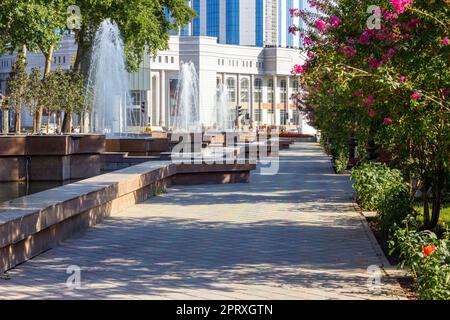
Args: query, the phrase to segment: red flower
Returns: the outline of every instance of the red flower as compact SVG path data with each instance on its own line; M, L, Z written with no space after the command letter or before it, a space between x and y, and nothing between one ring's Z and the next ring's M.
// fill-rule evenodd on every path
M392 120L390 117L386 117L383 122L385 125L389 125L392 124L393 121Z
M374 110L370 110L368 114L370 115L368 116L372 118L376 117L377 113L378 112Z
M435 245L434 244L430 244L428 245L424 247L423 247L422 251L425 256L428 256L435 252L437 249Z
M414 94L411 94L410 98L413 100L417 100L416 101L420 99L421 97L420 93L416 92L412 93Z

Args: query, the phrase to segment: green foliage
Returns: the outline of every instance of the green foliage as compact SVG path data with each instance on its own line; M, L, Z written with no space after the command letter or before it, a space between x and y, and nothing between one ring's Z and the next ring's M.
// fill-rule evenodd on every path
M450 76L449 60L450 46L442 40L450 34L448 19L450 12L450 3L445 0L415 0L407 6L405 12L387 18L385 14L394 12L390 1L384 0L376 3L382 10L381 29L369 30L367 24L368 17L367 8L375 3L369 0L320 0L320 14L306 14L305 21L306 27L301 31L312 41L304 47L308 58L299 77L305 92L300 95L301 107L308 112L314 126L325 136L329 137L327 148L335 156L348 151L348 138L354 136L358 143L358 153L364 152L370 140L389 153L396 168L400 169L408 180L417 182L418 188L427 187L432 190L433 222L426 227L433 228L439 216L441 192L448 183L449 172L450 128L449 122L450 108L449 90ZM316 26L318 16L329 26L320 31ZM330 16L338 17L341 22L338 26L331 26ZM412 99L413 93L419 94L419 99ZM375 66L368 62L376 60ZM369 203L369 207L374 207L374 203Z
M45 93L42 102L45 109L52 111L63 111L67 113L71 112L80 113L83 109L85 97L84 93L83 78L80 74L70 71L66 71L59 69L50 73L43 81L43 90Z
M450 255L449 248L450 242L449 235L447 232L441 240L433 232L427 231L418 231L419 224L415 217L409 216L404 223L405 227L401 228L395 225L392 230L392 236L389 244L391 253L398 252L401 264L400 267L406 267L415 280L415 287L421 299L432 300L450 300ZM433 246L433 250L426 251L427 246Z
M412 212L412 207L409 193L405 183L404 185L396 186L392 187L384 192L384 198L379 203L377 209L378 216L382 229L387 233L394 224L401 225L402 221Z
M70 1L60 0L2 0L0 3L0 53L5 50L12 52L17 48L24 46L33 51L45 49L52 45L56 44L60 39L60 35L56 31L65 29L67 4Z
M345 152L340 152L337 157L334 158L334 162L336 167L336 172L339 173L343 173L347 168L349 160L348 153L348 152L343 151Z
M81 11L82 28L76 31L83 71L87 69L89 51L96 31L101 22L106 18L110 18L118 24L124 42L128 67L130 71L136 71L143 59L145 51L151 55L155 55L157 51L168 49L169 30L176 30L187 25L196 13L186 4L184 0L113 0L74 0L71 4L77 5ZM169 12L170 20L165 13L165 9ZM79 67L75 65L75 70Z

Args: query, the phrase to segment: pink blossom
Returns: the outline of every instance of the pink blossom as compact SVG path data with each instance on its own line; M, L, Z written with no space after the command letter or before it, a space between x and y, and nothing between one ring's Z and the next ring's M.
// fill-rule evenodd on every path
M353 47L347 46L342 49L345 55L350 58L354 56L356 54L356 50Z
M335 29L339 27L342 23L342 21L339 17L332 15L332 17L331 15L329 19L330 21L331 27L335 28Z
M305 45L308 46L312 45L313 43L312 39L310 37L306 36L303 38L303 40Z
M314 52L310 51L308 51L307 55L310 60L314 59L316 55L315 54Z
M365 103L364 101L364 106L367 107L371 106L373 103L374 98L373 97L372 95L369 95L366 99Z
M449 45L450 43L450 41L448 37L444 37L443 39L442 37L442 44L445 45Z
M387 118L384 118L383 122L385 125L389 125L393 123L392 119L389 117L385 117Z
M302 65L300 65L296 64L296 66L295 64L291 73L294 75L301 74L305 72L305 67Z
M421 94L420 93L416 91L415 93L414 91L413 95L412 93L410 97L412 100L416 100L416 101L420 99L421 98Z
M356 98L357 97L361 97L362 96L362 92L359 90L358 89L355 93Z
M414 0L390 0L390 2L394 8L397 14L400 14L405 12L407 6L414 2Z
M329 26L326 22L321 19L317 19L315 22L315 25L318 30L323 33L324 32L329 28Z
M398 15L394 13L388 12L390 11L385 11L383 15L386 20L388 20L397 19L398 17Z
M404 76L400 76L399 79L399 81L403 83L404 82L406 81L406 77Z
M373 110L370 110L368 114L369 116L369 117L373 118L377 115L377 111Z
M383 61L379 61L375 58L373 57L371 57L368 59L369 69L375 69L384 65Z
M368 31L364 31L361 35L359 39L360 44L364 45L368 44L368 43L370 39L370 35Z

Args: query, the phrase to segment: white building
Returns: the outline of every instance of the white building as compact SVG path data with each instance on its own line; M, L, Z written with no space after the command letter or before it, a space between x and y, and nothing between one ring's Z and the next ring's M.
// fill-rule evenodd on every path
M202 117L207 117L215 105L217 88L220 83L226 83L230 93L230 109L235 110L237 106L241 106L249 116L241 118L241 124L249 126L282 125L302 126L304 122L290 98L298 89L298 81L290 75L293 65L303 63L299 50L277 47L257 47L220 44L212 37L196 37L172 36L169 41L169 50L160 52L155 58L146 56L139 71L130 75L134 114L139 124L170 127L170 115L174 107L178 76L181 63L191 61L195 64L199 78L199 103ZM55 52L53 60L53 70L60 66L64 69L71 69L75 60L76 46L71 37L66 37ZM5 55L0 58L0 90L5 93L7 78L16 55ZM39 66L43 68L45 59L41 54L29 53L27 70ZM24 110L23 127L31 127L33 122L28 111ZM145 102L145 114L141 114L141 105Z

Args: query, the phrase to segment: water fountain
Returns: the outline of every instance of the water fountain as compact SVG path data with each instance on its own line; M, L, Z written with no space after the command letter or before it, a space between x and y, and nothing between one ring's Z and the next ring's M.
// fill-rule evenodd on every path
M229 104L229 94L228 89L226 85L221 84L220 86L216 103L216 128L221 131L229 131L233 130L233 122L231 110Z
M91 119L91 129L93 132L105 134L123 133L127 131L127 106L130 102L129 91L129 77L126 68L123 42L117 24L108 18L102 22L96 33L92 49L92 54L87 87L87 95L86 108L92 106Z
M175 132L199 132L203 129L200 123L199 108L198 76L193 62L187 62L181 64L177 92L177 103L174 114L171 119L172 129Z

